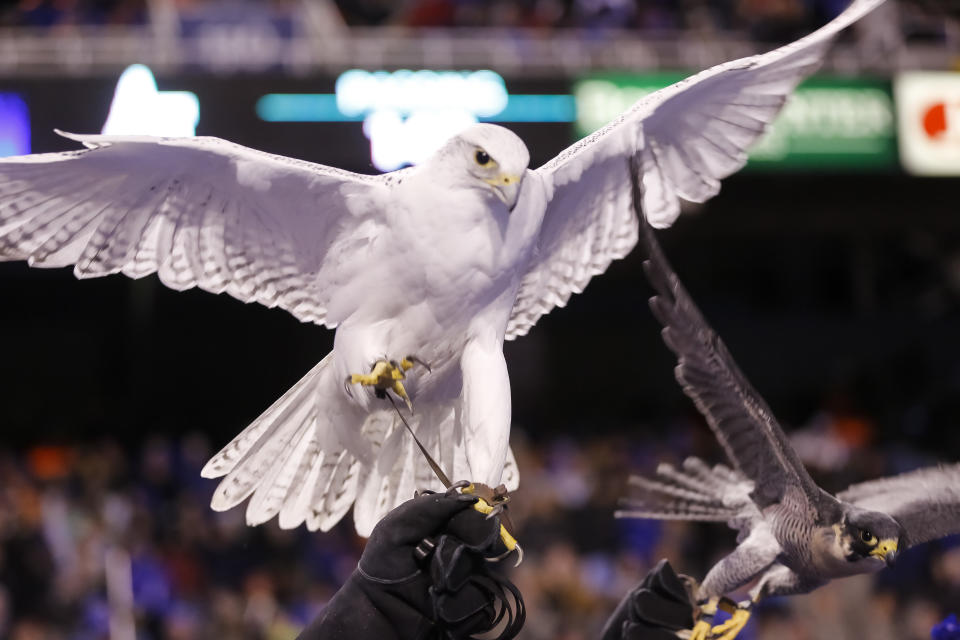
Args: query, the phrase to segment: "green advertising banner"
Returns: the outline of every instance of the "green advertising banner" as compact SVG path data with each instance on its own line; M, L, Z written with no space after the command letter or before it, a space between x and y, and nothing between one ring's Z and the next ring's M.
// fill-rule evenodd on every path
M777 168L883 168L897 166L896 119L890 81L885 79L853 77L816 76L801 84L788 100L783 110L768 132L751 150L749 166ZM574 93L577 109L576 132L580 137L591 133L613 119L638 99L685 77L684 73L628 74L609 73L589 76L575 82Z

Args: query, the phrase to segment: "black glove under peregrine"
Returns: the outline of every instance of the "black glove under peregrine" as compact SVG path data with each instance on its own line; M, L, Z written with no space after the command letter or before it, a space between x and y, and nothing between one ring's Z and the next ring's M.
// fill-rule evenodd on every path
M461 639L492 630L505 620L507 624L496 640L507 640L516 636L522 627L525 616L522 598L516 588L503 578L490 572L486 558L494 555L499 543L500 520L496 517L488 519L472 508L477 497L449 491L445 494L425 494L404 503L392 511L375 527L355 571L322 612L299 636L298 640L345 638L360 640L406 640Z
M691 629L694 623L694 611L688 587L683 578L677 575L666 560L661 560L635 589L627 594L607 622L602 633L601 640L677 640L676 630Z

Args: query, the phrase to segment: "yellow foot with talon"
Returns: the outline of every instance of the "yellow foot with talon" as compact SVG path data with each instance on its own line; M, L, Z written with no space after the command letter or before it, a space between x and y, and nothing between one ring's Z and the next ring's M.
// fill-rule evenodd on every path
M506 511L506 504L511 499L503 484L493 489L482 483L471 483L461 488L461 493L471 495L477 495L479 499L474 505L475 510L490 517L497 515L501 516L500 538L507 550L503 555L489 559L493 561L500 561L514 551L517 551L517 560L514 566L518 566L523 561L523 550L517 541L510 533L503 521L512 526Z
M711 623L705 620L699 620L694 626L690 633L689 640L706 640L710 637L711 629Z
M723 623L712 628L712 634L718 640L734 640L746 624L749 619L751 614L748 608L738 607L732 613L731 618Z
M382 359L375 362L369 374L351 374L345 381L349 384L356 384L373 387L377 396L383 398L388 391L392 391L399 397L404 400L409 410L413 411L412 404L402 382L406 377L406 372L413 368L414 364L420 364L430 371L429 365L414 356L408 356L398 362L391 360Z
M688 640L706 640L711 637L712 622L720 601L720 597L713 597L708 600L698 602L699 611L697 613L698 620L687 636Z

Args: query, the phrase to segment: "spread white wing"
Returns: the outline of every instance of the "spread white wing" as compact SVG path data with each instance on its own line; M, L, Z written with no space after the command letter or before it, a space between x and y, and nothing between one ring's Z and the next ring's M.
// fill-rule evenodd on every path
M390 177L370 177L257 151L214 138L169 139L134 136L66 136L86 144L87 150L0 159L0 260L28 260L32 266L51 267L73 265L77 277L94 277L120 272L135 278L156 272L164 284L178 290L196 287L216 293L224 292L243 301L282 307L300 320L335 326L338 317L328 317L335 295L350 278L348 254L380 232L376 214L368 204L372 189L384 188Z
M581 292L591 277L604 271L612 260L625 257L637 242L637 221L632 211L627 159L634 154L640 159L644 212L653 227L669 227L679 214L679 198L701 203L718 193L721 179L741 169L747 161L747 149L763 135L795 87L821 64L833 37L885 0L855 0L842 14L814 33L774 51L721 64L640 99L631 108L607 126L575 144L535 172L553 188L533 266L523 279L506 335L507 339L526 334L539 318L556 306L564 306L571 294Z

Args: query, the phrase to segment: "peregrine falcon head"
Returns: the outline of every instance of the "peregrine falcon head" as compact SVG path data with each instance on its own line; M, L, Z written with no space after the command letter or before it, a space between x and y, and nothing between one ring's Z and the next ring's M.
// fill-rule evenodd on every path
M856 508L850 505L840 525L840 541L846 553L846 560L853 562L875 557L885 562L889 566L893 564L904 532L900 524L892 517L884 513Z

